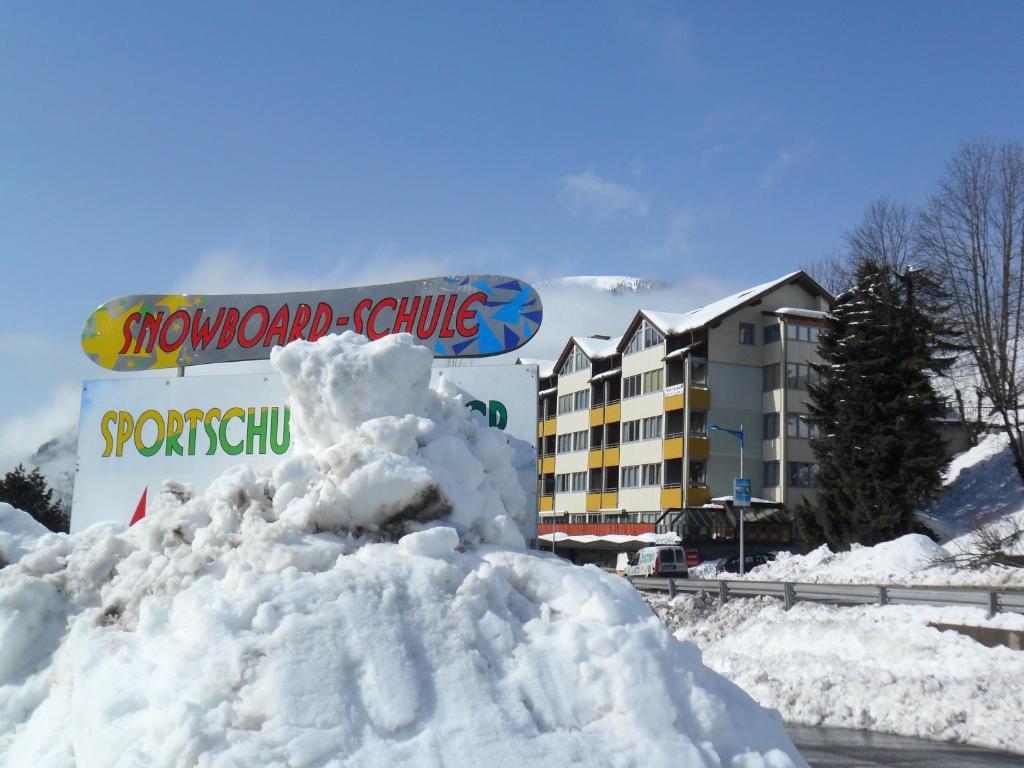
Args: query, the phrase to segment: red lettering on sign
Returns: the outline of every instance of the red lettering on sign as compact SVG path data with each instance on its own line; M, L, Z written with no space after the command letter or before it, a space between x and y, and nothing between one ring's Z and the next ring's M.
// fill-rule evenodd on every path
M118 353L122 355L127 352L133 339L132 336L131 324L138 322L141 318L140 313L136 312L129 315L125 320L122 327L124 342L122 347Z
M218 344L216 349L223 349L231 344L234 337L236 328L239 320L239 312L236 308L232 307L227 309L224 323Z
M458 294L451 294L448 298L444 318L440 335L441 338L448 338L454 336L455 331L450 325L455 305L458 299Z
M429 339L434 333L438 324L443 306L443 297L436 297L428 295L424 298L417 326L417 336L421 339ZM435 302L433 317L428 329L424 327L424 320L429 316L431 301Z
M238 344L244 348L250 348L256 345L264 334L270 321L269 310L265 307L261 305L257 305L250 308L245 314L241 321L238 331ZM246 331L250 321L254 316L259 318L258 332L250 336L246 336Z
M353 322L356 333L363 334L365 323L362 315L371 309L373 302L369 299L363 299L358 302L353 313Z
M312 314L309 306L304 303L300 303L296 309L291 331L288 340L289 342L301 338L306 326L309 322Z
M159 336L159 345L161 350L165 352L172 352L177 350L182 344L188 336L189 325L191 320L189 313L183 309L179 309L172 313L166 322L162 326ZM177 331L178 335L174 342L168 342L168 332L173 333Z
M191 340L191 345L194 350L203 350L213 341L217 334L217 330L222 322L225 312L224 308L219 309L212 324L208 315L203 319L204 310L199 307L192 321Z
M149 339L146 348L146 353L152 353L156 342L160 326L164 316L163 311L155 315L151 313L146 315L143 320L135 346L134 353L139 354L143 347L143 341L148 333Z
M286 344L288 340L287 338L290 315L289 307L286 303L278 311L275 315L271 323L264 341L263 346L267 347L270 346L274 338L278 339L278 344L282 346Z
M387 328L381 331L377 331L375 327L375 321L379 312L386 306L390 306L393 311L397 306L397 301L393 298L388 297L380 300L371 311L367 323L367 337L372 340L377 339L389 333Z
M415 318L420 301L420 296L412 297L410 309L406 310L408 297L402 297L399 303L395 321L391 331L397 333L403 332L403 325L405 332L412 333Z
M472 304L486 301L486 295L482 292L473 293L463 301L460 307L457 318L457 328L459 333L465 337L473 337L477 332L479 325L475 320L477 315L476 311L469 308ZM466 323L469 319L474 321L471 328Z
M330 328L333 318L333 309L328 303L320 302L316 309L308 338L309 341L315 341L325 335Z

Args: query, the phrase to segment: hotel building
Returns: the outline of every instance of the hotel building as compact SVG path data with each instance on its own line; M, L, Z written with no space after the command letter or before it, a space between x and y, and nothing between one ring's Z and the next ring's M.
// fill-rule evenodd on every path
M730 550L735 537L736 511L732 507L733 480L740 475L740 440L712 426L744 431L743 476L750 478L754 505L744 514L746 541L765 548L788 544L795 534L791 512L802 499L813 498L816 467L809 441L811 428L807 421L806 388L815 376L808 363L816 360L817 340L832 300L831 295L802 270L685 313L639 310L619 338L571 337L555 362L535 361L540 367L538 443L539 516L542 547L553 531L579 538L676 532L686 544L697 544L706 558ZM591 545L579 560L604 560Z

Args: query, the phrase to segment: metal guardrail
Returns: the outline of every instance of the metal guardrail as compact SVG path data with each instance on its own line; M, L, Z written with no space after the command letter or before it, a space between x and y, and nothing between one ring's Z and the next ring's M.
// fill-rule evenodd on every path
M723 603L732 597L770 596L783 600L787 610L798 601L823 603L835 605L885 605L890 604L977 607L985 609L990 617L999 612L1018 613L1024 614L1024 590L1004 590L972 587L914 586L897 586L732 580L681 579L646 577L634 577L629 580L640 591L666 592L673 597L679 593L696 593L705 592L716 594Z

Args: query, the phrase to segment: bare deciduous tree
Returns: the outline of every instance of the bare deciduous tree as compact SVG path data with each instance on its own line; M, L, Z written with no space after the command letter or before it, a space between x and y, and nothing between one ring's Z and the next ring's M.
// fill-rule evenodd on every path
M915 218L910 207L881 198L872 203L865 212L859 225L845 234L849 261L855 271L856 266L869 260L888 267L893 275L901 275L912 265L915 245Z
M946 174L920 217L918 242L921 252L941 280L952 301L953 318L969 348L982 385L982 394L1008 436L1016 468L1024 480L1024 436L1022 432L1021 387L1024 382L1021 369L1022 321L1024 306L1024 149L1013 141L997 147L985 142L964 144L948 163Z

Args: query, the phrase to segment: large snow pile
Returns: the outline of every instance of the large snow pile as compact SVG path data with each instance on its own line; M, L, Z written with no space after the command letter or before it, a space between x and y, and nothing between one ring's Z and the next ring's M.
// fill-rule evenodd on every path
M869 547L854 544L849 551L833 552L825 544L803 556L780 551L773 562L753 568L743 578L750 580L853 584L906 585L939 585L1024 587L1024 569L996 566L970 570L933 564L936 559L950 551L922 534L911 534ZM717 577L724 579L739 579L739 575L722 572Z
M983 437L976 446L954 458L947 470L944 480L945 491L938 501L920 514L921 519L941 536L951 538L965 534L977 525L996 521L1011 514L1024 512L1024 487L1013 463L1008 437L1004 432Z
M516 524L526 512L506 441L457 399L428 389L430 354L403 336L372 342L347 334L287 347L272 357L291 393L299 451L266 477L239 466L194 499L183 487L167 483L147 518L129 530L100 524L72 537L42 533L18 511L0 507L0 548L11 564L0 570L0 764L14 766L203 766L492 765L721 766L759 768L806 765L783 732L779 718L704 665L696 647L676 641L623 579L524 549Z
M719 608L716 600L696 594L673 599L649 595L648 600L679 638L699 645L706 663L751 693L761 704L779 709L787 722L855 728L969 743L1024 753L1024 687L1024 653L1004 647L988 648L955 631L941 631L928 624L966 624L1024 630L1024 616L1001 614L990 620L979 609L906 606L835 607L800 602L787 612L780 601L770 598L736 599Z

